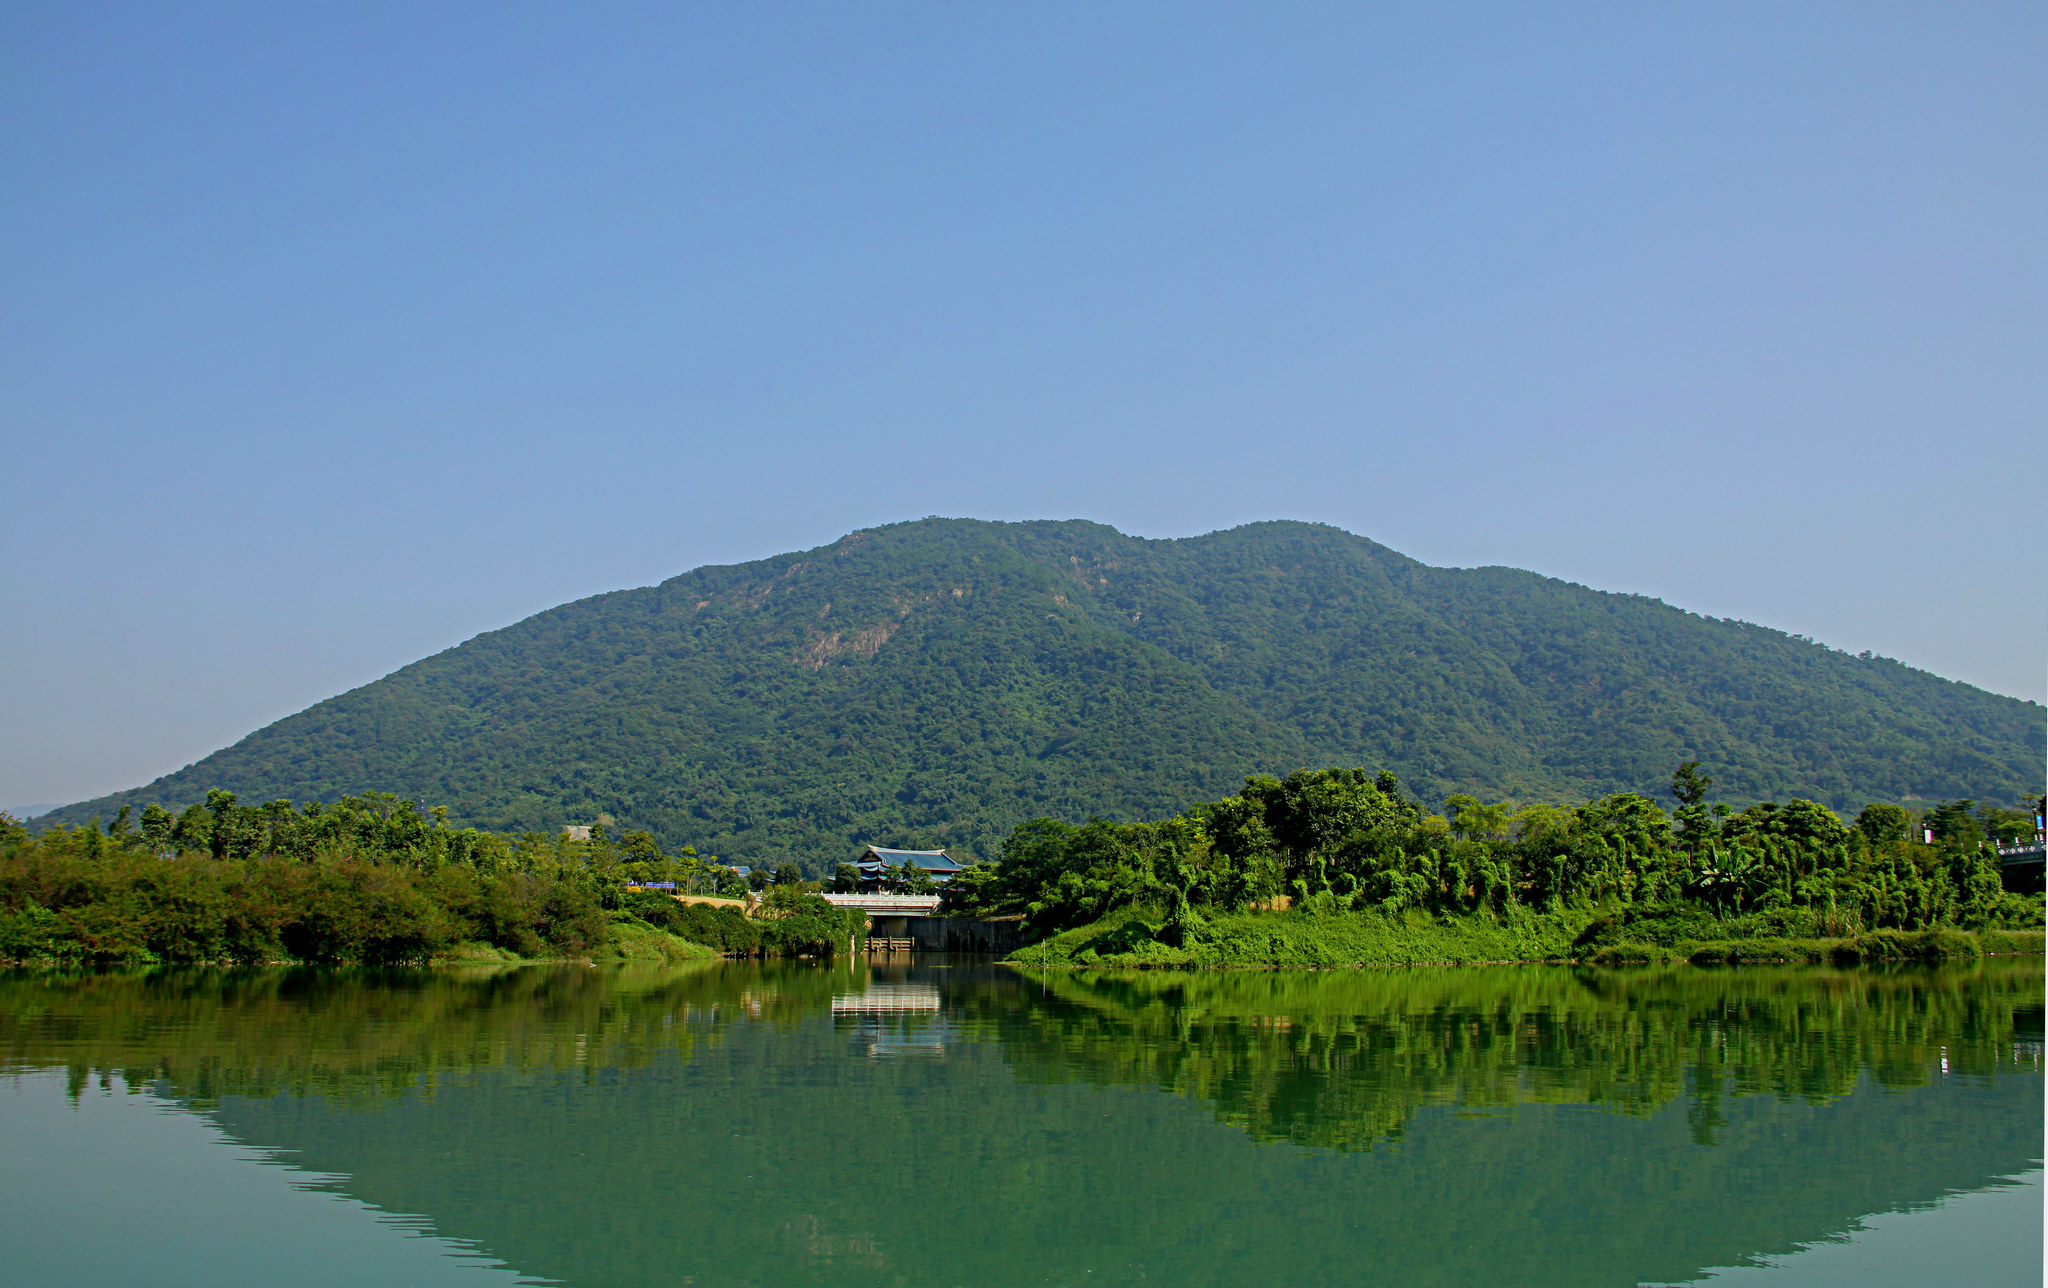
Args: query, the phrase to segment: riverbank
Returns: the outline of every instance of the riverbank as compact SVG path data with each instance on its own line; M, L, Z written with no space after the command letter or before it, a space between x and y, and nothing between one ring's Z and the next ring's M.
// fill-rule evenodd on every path
M519 965L549 963L583 963L605 965L674 965L689 962L723 960L726 955L721 950L677 936L631 915L614 913L601 941L586 953L575 955L553 955L523 956L489 942L472 940L457 943L430 958L430 966Z
M552 965L607 965L666 966L724 960L729 955L715 948L676 936L633 917L616 914L599 939L579 952L541 951L523 954L483 940L461 940L410 962L388 963L448 967ZM285 954L262 958L226 957L216 959L181 957L167 961L153 953L133 950L88 956L68 942L48 942L34 945L17 945L10 954L0 954L0 966L80 967L113 968L140 966L179 965L294 966L316 964Z
M857 949L865 934L865 917L794 889L770 897L751 918L734 908L684 904L662 892L631 889L620 879L569 863L539 870L495 872L454 865L423 867L352 861L308 863L275 859L221 859L195 854L162 860L136 851L104 851L96 858L62 852L16 837L15 852L0 854L0 962L99 967L205 963L419 965L431 962L594 961L660 963L728 956L825 956Z
M1263 968L1572 962L1605 965L1640 963L1837 962L1970 959L1989 954L2044 954L2048 939L2040 929L1882 931L1832 935L1788 935L1763 916L1720 922L1704 919L1623 921L1592 910L1432 918L1413 913L1391 918L1369 913L1248 912L1211 916L1175 945L1165 912L1139 907L1069 930L1008 955L1006 962L1029 967L1188 968Z
M1688 963L1698 965L1757 963L1852 963L1897 961L1969 960L1984 956L2044 955L2043 930L1962 930L1944 927L1917 931L1885 930L1841 938L1762 938L1684 942L1669 946L1622 943L1591 950L1578 959L1596 965Z

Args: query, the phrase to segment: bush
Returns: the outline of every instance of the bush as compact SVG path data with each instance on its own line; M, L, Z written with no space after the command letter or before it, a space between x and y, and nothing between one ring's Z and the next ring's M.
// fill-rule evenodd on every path
M1686 958L1694 965L1733 965L1745 963L1780 962L1802 963L1828 960L1832 946L1823 941L1763 937L1745 940L1726 940L1695 946Z
M672 935L716 949L726 956L830 956L847 950L850 941L856 945L865 938L866 917L856 910L838 909L819 896L788 886L772 888L753 919L733 907L683 903L660 892L628 891L621 900L621 909Z
M604 947L604 959L610 961L672 965L680 962L717 959L720 955L712 948L680 938L629 913L621 911L610 914L610 931Z
M1986 954L2022 954L2041 955L2048 950L2048 935L2040 930L1987 930L1979 933L1979 941Z
M704 904L684 904L666 895L645 891L628 893L622 905L626 910L673 935L714 949L726 956L752 956L761 949L761 934L756 924L737 909Z
M467 936L447 910L430 900L400 871L368 865L348 864L327 868L312 868L305 875L285 869L272 869L287 884L302 882L303 892L280 934L289 955L302 962L383 965L421 963Z
M1600 966L1618 966L1662 962L1668 960L1672 955L1669 949L1645 943L1632 941L1621 941L1597 948L1582 959L1589 964Z
M94 859L29 850L0 860L0 959L96 964L220 961L390 964L423 962L463 941L521 955L587 953L606 940L607 926L592 887L570 878L528 873L492 875L454 867L426 873L394 865L221 859L195 855L166 860L121 852Z
M797 893L779 886L763 904L758 922L764 950L776 955L825 957L855 948L865 938L866 916L857 910L836 908L818 895Z
M1944 927L1912 932L1888 930L1874 931L1843 942L1834 952L1836 959L1843 962L1913 960L1975 959L1982 955L1982 947L1976 935Z

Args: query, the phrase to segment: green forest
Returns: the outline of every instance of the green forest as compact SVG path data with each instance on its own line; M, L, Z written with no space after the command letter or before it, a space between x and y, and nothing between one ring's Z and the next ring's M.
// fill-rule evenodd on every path
M2042 949L2042 893L2005 887L1994 843L2034 837L2039 796L2019 810L1958 799L1917 811L1871 803L1849 822L1815 801L1758 802L1739 809L1712 799L1715 782L1690 760L1671 777L1674 813L1638 793L1616 793L1574 806L1520 805L1455 793L1432 812L1389 772L1339 768L1248 778L1238 792L1151 822L1028 820L1011 831L996 862L974 864L943 888L945 914L971 919L1021 917L1034 944L1013 957L1028 964L1282 965L1567 959L1598 962L1939 956ZM219 788L178 815L155 804L111 824L31 831L0 813L0 958L91 965L214 961L394 964L449 960L831 955L859 950L866 928L860 913L831 907L793 863L751 884L768 888L762 915L678 902L664 890L732 897L749 889L732 867L689 850L669 853L645 830L505 834L451 826L447 810L376 793L332 803L246 805Z
M269 726L151 785L55 811L36 826L77 826L158 801L181 813L221 788L250 800L336 801L374 791L445 803L455 827L538 834L609 815L675 853L687 847L760 868L791 862L818 876L870 843L994 858L1017 825L1033 818L1147 820L1229 793L1247 777L1314 765L1383 764L1430 801L1461 794L1565 805L1627 792L1663 802L1671 765L1697 759L1734 805L1801 797L1847 813L1875 800L1919 808L1964 796L2011 807L2041 787L2043 709L1875 657L1844 653L1791 634L1505 568L1435 569L1337 528L1277 521L1181 540L1145 540L1090 522L1000 523L931 519L856 532L826 547L736 566L699 568L659 584L570 603L476 638Z
M241 805L230 791L217 790L178 815L151 804L135 826L124 808L110 827L53 828L34 836L19 821L0 813L0 960L94 966L205 962L397 965L443 960L594 959L661 962L727 956L828 956L858 949L865 936L865 918L829 905L791 869L752 918L733 908L682 904L651 883L671 883L681 891L733 897L748 888L732 870L687 852L666 854L647 833L628 831L615 842L600 823L587 839L532 833L514 836L448 826L446 810L374 793L333 803Z
M1520 806L1454 793L1441 814L1424 809L1390 773L1338 768L1248 779L1241 792L1151 823L1029 821L1011 833L998 863L974 866L945 889L947 908L967 916L1022 915L1046 944L1018 952L1013 960L1045 964L1099 961L1159 965L1341 964L1372 961L1573 959L1601 961L1975 954L1981 947L1949 932L2035 931L2044 924L2040 892L2006 889L1993 842L2034 838L2039 797L2021 811L1954 799L1917 814L1890 803L1869 804L1849 823L1815 801L1760 802L1738 810L1711 800L1714 781L1689 760L1671 778L1675 815L1638 793L1617 793L1573 807ZM1996 942L2039 952L2039 934Z

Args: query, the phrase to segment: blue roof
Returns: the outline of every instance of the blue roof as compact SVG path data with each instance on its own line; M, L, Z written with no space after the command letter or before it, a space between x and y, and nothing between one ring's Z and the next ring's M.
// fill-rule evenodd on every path
M954 872L963 870L963 865L948 856L944 850L908 850L868 846L857 866L880 863L894 868L910 863L925 871Z

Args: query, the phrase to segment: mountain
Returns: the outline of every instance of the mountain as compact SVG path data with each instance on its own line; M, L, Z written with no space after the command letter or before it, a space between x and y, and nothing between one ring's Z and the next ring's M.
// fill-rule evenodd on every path
M454 821L503 830L544 830L610 813L620 824L733 860L829 867L866 843L936 846L988 856L1016 822L1031 815L1154 817L1230 792L1246 774L1337 763L1391 768L1428 800L1460 789L1487 798L1574 800L1622 789L1660 795L1679 761L1699 758L1730 802L1803 796L1849 810L1869 801L1969 797L2010 803L2041 786L2043 709L1867 655L1852 656L1776 630L1694 615L1645 596L1603 593L1514 568L1436 569L1331 526L1273 521L1176 541L1134 538L1097 523L925 520L852 533L827 547L741 565L698 568L657 585L581 599L478 637L276 723L149 786L56 810L46 821L74 823L154 800L180 808L220 785L248 800L324 798L375 788L449 806Z

